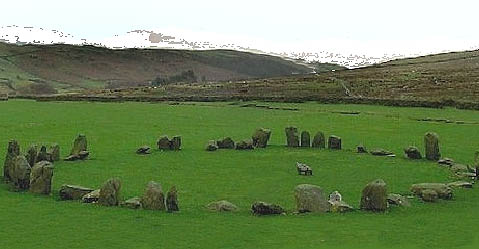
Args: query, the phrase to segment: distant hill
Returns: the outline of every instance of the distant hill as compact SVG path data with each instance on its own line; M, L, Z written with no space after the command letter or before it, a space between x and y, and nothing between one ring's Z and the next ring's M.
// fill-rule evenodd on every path
M198 82L239 80L283 76L310 73L313 69L278 57L230 50L206 50L202 51L157 49L122 49L114 50L101 47L68 45L16 45L4 43L0 43L0 92L28 94L44 94L68 92L89 89L129 86L146 85L158 78L168 78L173 77L192 70Z

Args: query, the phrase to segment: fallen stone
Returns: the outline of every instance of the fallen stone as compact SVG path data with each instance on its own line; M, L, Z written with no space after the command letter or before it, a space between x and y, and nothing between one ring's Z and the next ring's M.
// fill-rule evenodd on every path
M212 211L221 212L231 212L238 211L238 207L235 205L225 200L220 200L222 201L212 202L207 205L207 209Z
M96 189L98 190L95 190L86 194L82 197L82 202L85 203L98 203L100 195L100 189Z
M149 146L145 145L144 145L142 146L141 147L137 149L136 153L142 155L150 154L152 152L150 151L151 149Z
M234 149L235 147L235 143L230 137L226 137L220 140L217 140L216 143L219 149Z
M295 187L294 192L294 196L296 203L297 210L300 212L328 212L330 209L330 205L324 193L320 187L315 185L307 184L302 184Z
M308 176L306 175L311 175L313 174L312 171L311 167L310 167L307 165L303 163L297 162L296 165L297 170L299 175L303 175Z
M30 179L30 192L38 194L43 194L47 195L51 193L51 186L54 168L52 163L48 161L42 161L35 164L31 170Z
M413 184L411 187L411 192L416 195L422 197L424 191L426 190L430 190L434 191L438 194L438 198L441 199L447 200L452 199L453 195L453 192L451 188L445 184L441 183L421 183L417 184Z
M473 173L471 172L472 170L469 166L461 164L454 163L450 168L451 171L455 173L460 172L469 172Z
M465 181L456 181L454 182L453 182L446 184L448 187L455 188L471 188L473 187L473 183Z
M119 192L121 188L121 181L117 178L111 178L103 184L104 185L100 188L100 192L98 202L100 205L107 206L118 206L119 202L120 194Z
M346 203L342 201L328 201L330 205L330 212L338 213L342 213L352 211L354 210L354 208Z
M410 205L411 207L410 203L407 198L399 194L396 194L392 193L387 195L387 202L392 205L409 207Z
M61 200L81 200L83 196L95 190L81 186L63 184L65 185L62 185L59 191L59 195Z
M132 209L138 209L142 207L140 200L140 198L136 197L129 199L120 204L122 205L120 206Z
M373 181L366 185L362 192L362 196L360 204L360 208L364 210L373 211L385 211L387 208L387 190L386 183L382 179L378 179Z
M253 143L252 140L242 140L236 143L236 150L249 150L254 149Z
M370 154L376 156L389 156L394 155L394 153L383 149L375 149L371 151L370 150Z
M450 167L451 166L454 164L454 160L449 158L443 158L445 159L441 159L437 161L438 164L448 166Z
M430 202L436 202L438 199L438 193L435 191L430 189L426 189L421 192L421 196L420 196L423 201Z
M274 215L281 214L285 212L283 208L281 206L274 204L267 203L265 202L258 201L254 203L253 202L252 209L253 214L258 215Z

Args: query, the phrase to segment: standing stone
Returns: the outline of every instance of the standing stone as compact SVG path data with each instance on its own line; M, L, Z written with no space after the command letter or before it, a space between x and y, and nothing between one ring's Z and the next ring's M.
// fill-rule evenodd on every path
M226 137L220 140L217 140L216 143L219 149L234 149L235 147L235 143L230 137Z
M299 212L328 212L330 209L330 205L325 195L320 187L315 185L307 184L302 184L297 186L294 190L294 195L296 203L297 208Z
M40 150L37 155L35 164L36 163L44 161L50 161L48 155L46 146L41 146Z
M378 179L366 185L362 192L362 196L360 204L360 208L364 210L375 211L385 211L387 208L387 190L386 183L382 179Z
M26 190L29 188L30 182L30 178L31 168L28 162L25 157L20 155L21 156L16 156L13 160L10 170L8 174L10 178L10 181L14 187L18 190Z
M55 162L60 160L60 146L56 143L52 145L49 150L48 153L50 156L51 162Z
M207 145L206 147L206 151L215 151L219 148L218 147L215 140L210 140Z
M166 199L166 204L167 210L168 212L172 212L179 211L177 195L177 191L175 186L172 186L170 190L168 191Z
M31 170L30 181L30 192L40 194L45 194L47 195L51 193L51 184L53 175L53 171L54 167L49 161L42 161L35 164Z
M13 164L14 158L20 155L20 147L17 141L15 140L10 140L8 144L8 147L6 157L4 164L4 180L8 183L11 179L10 174L9 176L12 166L13 168Z
M410 146L405 149L404 150L406 156L411 159L422 159L421 153L420 152L418 148L413 146Z
M167 136L163 136L159 138L157 142L158 149L163 150L169 150L170 148L170 141L168 137Z
M323 132L319 131L320 132L317 132L313 139L312 143L312 147L314 148L318 148L323 149L325 148L325 136Z
M59 191L60 199L63 200L78 200L82 199L82 197L91 192L95 190L88 188L80 186L63 184L65 185L62 185Z
M170 149L173 150L180 150L181 148L181 136L174 136L170 142Z
M309 147L311 146L310 137L310 133L307 131L303 131L301 134L301 147Z
M262 128L260 128L256 130L252 136L253 146L256 147L260 148L264 148L266 147L271 135L271 130Z
M298 131L296 127L290 126L292 127L289 127L285 128L286 137L287 139L287 147L299 147L299 140Z
M150 181L147 186L144 194L141 200L142 207L145 209L154 210L164 210L166 209L165 204L165 200L161 185L160 184L153 181Z
M70 155L77 155L81 152L83 151L87 151L87 140L85 135L83 134L79 134L77 138L74 140L73 147L71 151Z
M425 157L429 160L433 160L435 161L439 160L441 156L439 148L439 138L437 134L432 132L429 132L425 134L424 139L426 153Z
M30 166L33 167L37 161L37 154L38 156L37 147L35 145L31 145L28 150L25 156Z
M341 138L337 136L331 135L328 140L328 148L331 149L337 150L341 150L342 147L341 142Z
M100 189L98 201L99 204L105 206L117 206L119 203L119 199L120 197L119 192L121 188L121 181L117 178L114 178L110 179L106 182L104 184Z
M247 140L242 140L236 143L236 150L250 150L254 149L253 142L252 140L246 139Z

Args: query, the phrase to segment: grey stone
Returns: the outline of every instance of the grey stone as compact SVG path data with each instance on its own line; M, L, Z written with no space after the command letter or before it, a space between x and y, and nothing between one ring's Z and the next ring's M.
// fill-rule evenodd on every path
M216 141L214 140L210 140L207 145L206 147L206 151L216 151L218 148L217 144L216 146Z
M325 136L323 132L317 132L313 139L312 143L312 147L314 148L318 148L323 149L325 148L325 142L326 144Z
M337 213L342 213L352 211L354 210L354 208L346 203L342 201L328 201L330 205L330 212Z
M342 142L340 137L333 135L331 135L328 140L328 149L339 150L341 150L342 146Z
M79 134L77 138L74 141L72 149L70 153L70 155L77 155L82 151L87 151L87 139L85 135L83 134Z
M451 166L454 164L454 160L450 158L443 158L445 159L441 159L437 161L438 164L448 166L450 167Z
M168 192L167 194L166 201L166 207L168 212L174 212L179 211L178 199L177 195L177 191L175 186L172 186Z
M10 183L14 186L16 190L26 190L29 188L30 184L30 178L31 168L28 162L24 156L20 155L15 157L14 157L10 167L9 170Z
M151 149L149 146L145 145L144 145L142 146L141 147L137 149L136 153L142 155L149 154L152 152L150 151Z
M383 149L375 149L371 151L370 150L371 155L378 156L387 156L394 155L394 153Z
M297 210L300 212L328 212L330 209L330 205L324 193L320 187L315 185L307 184L302 184L295 187L294 191L294 195L296 203Z
M37 161L37 157L38 153L37 146L33 145L31 145L28 150L25 156L30 166L33 167Z
M140 200L140 198L136 197L135 197L127 200L122 203L121 204L122 207L124 207L132 209L138 209L142 207Z
M406 197L402 196L403 195L397 194L392 193L387 195L387 202L392 205L402 206L406 206L407 207L411 206L409 202Z
M6 156L4 163L4 170L3 174L4 176L4 180L7 182L11 181L10 172L13 165L14 158L20 155L20 147L17 141L15 140L10 140L8 144L8 146Z
M157 144L159 150L170 150L170 141L168 137L167 136L163 136L158 139Z
M98 190L95 190L86 194L82 197L82 202L85 203L97 203L99 201L100 193L100 189L96 189Z
M83 187L84 186L70 185L65 184L63 185L62 185L59 191L59 195L61 200L81 200L83 196L95 190L92 190L94 189Z
M51 162L55 162L60 160L60 146L56 143L51 146L48 152Z
M226 212L231 212L238 211L238 207L235 205L225 200L222 200L220 201L209 203L206 208L212 211L221 212L225 211Z
M448 187L455 188L471 188L473 187L473 183L465 181L456 181L454 182L453 182L446 184Z
M46 146L42 145L38 153L36 158L36 162L34 163L45 161L49 161L51 160L47 152L47 150Z
M410 146L406 148L405 147L404 152L405 154L408 158L413 159L422 159L422 156L418 148L414 146Z
M121 181L117 178L111 178L103 184L103 185L100 189L99 197L98 202L100 205L107 206L116 206L118 205L120 201L120 197Z
M381 179L376 179L378 180L373 181L366 185L362 192L362 196L360 204L360 208L364 210L373 211L385 211L387 208L387 187L385 182Z
M220 140L217 140L216 143L219 149L234 149L235 147L235 143L230 137L226 137Z
M312 175L312 171L311 167L310 167L307 165L303 163L297 162L296 165L297 170L299 175L303 175L307 176L308 175Z
M439 136L435 133L429 132L425 134L424 139L426 155L425 157L429 160L439 161L437 160L439 160L441 156L439 146Z
M357 153L368 153L368 152L365 146L361 144L362 145L358 145L357 148Z
M271 130L263 128L259 128L253 133L252 138L253 146L255 147L262 148L266 148L266 147L271 135Z
M337 191L333 191L329 196L329 201L332 202L341 202L342 200L342 195Z
M290 126L291 127L286 127L285 130L287 141L287 147L299 147L300 144L299 140L298 131L296 127Z
M433 190L429 189L426 189L421 192L421 196L420 196L423 201L430 202L436 202L438 200L439 196L437 192Z
M301 147L309 147L311 146L310 137L310 133L307 131L303 131L301 134Z
M253 142L252 140L246 139L247 140L242 140L236 143L236 150L250 150L254 149Z
M47 195L51 193L51 188L53 175L54 167L52 163L48 161L42 161L35 164L31 170L30 179L30 192L39 194L43 194Z
M145 192L141 200L142 207L145 209L154 210L166 210L165 201L165 197L160 184L153 181L150 181L147 185Z
M181 150L181 136L175 136L171 139L170 144L170 149L173 150Z
M438 198L441 199L447 200L452 199L453 195L453 192L451 188L445 184L441 183L421 183L417 184L413 184L411 187L411 192L421 197L424 195L424 191L426 190L430 190L434 191L438 194Z
M257 201L252 204L252 210L253 214L258 215L274 215L281 214L285 212L283 208L281 206L274 204L267 203L265 202Z

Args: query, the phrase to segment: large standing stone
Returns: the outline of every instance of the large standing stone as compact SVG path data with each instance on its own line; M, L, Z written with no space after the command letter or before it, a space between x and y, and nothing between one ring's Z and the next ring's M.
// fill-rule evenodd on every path
M156 210L164 210L166 209L165 204L165 198L160 184L153 181L150 181L147 186L144 194L141 200L142 207L145 209Z
M42 161L35 164L31 170L30 181L30 192L40 194L45 194L47 195L51 193L51 186L53 174L54 167L52 163L48 161Z
M55 162L60 160L60 146L56 143L52 145L51 145L49 150L48 153L52 162Z
M70 185L65 184L63 185L62 185L59 191L59 195L61 200L78 200L82 199L82 197L91 192L95 190L88 188L82 186Z
M220 140L217 140L216 143L219 149L234 149L235 147L235 143L230 137L226 137Z
M362 196L360 204L360 208L364 210L375 211L385 211L387 208L387 190L386 183L382 179L378 179L366 185L362 192Z
M266 147L271 135L271 130L262 128L260 128L256 130L252 136L253 146L260 148L264 148Z
M70 153L70 155L77 155L81 152L84 151L88 151L87 148L87 139L85 135L83 134L79 134L77 138L74 141L72 149Z
M308 184L302 184L295 187L294 192L294 196L296 203L297 208L299 212L328 212L330 209L330 204L326 198L325 194L319 186Z
M173 150L180 150L181 148L181 136L174 136L170 142L170 149Z
M439 148L439 138L437 134L432 132L429 132L425 134L424 139L426 155L425 157L429 160L433 160L435 161L439 160L441 156Z
M420 152L418 148L414 146L410 146L404 149L404 151L406 156L411 159L422 159L421 153Z
M227 212L233 212L238 210L238 207L230 202L229 202L225 200L220 200L222 201L213 202L208 204L207 207L208 210L220 212L226 211Z
M341 138L337 136L333 135L331 135L328 140L328 148L331 149L337 150L341 150L342 147L341 142Z
M298 131L296 127L290 126L292 127L286 127L285 130L287 141L287 147L299 147L300 144L299 140Z
M310 137L310 133L307 131L303 131L301 134L301 147L309 147L311 146Z
M236 150L249 150L254 149L253 142L252 140L246 139L247 140L242 140L236 143Z
M281 206L274 204L267 203L265 202L258 201L254 203L253 202L252 209L253 214L258 215L268 215L281 214L285 212L283 208Z
M18 190L26 190L29 188L30 182L30 178L31 168L28 162L25 157L20 155L14 158L8 174L10 178L10 181L14 187Z
M163 150L170 150L170 141L168 137L167 136L163 136L159 138L157 142L158 149Z
M48 155L46 146L41 146L40 150L37 155L36 160L36 162L34 163L45 161L50 161L50 159Z
M101 188L100 189L99 197L98 202L100 205L107 206L117 206L119 203L120 194L119 192L121 188L121 181L117 178L112 178L105 182Z
M172 212L179 211L178 200L177 195L177 191L175 186L172 186L170 190L168 191L166 199L166 204L167 210L168 212Z
M313 139L312 143L312 147L314 148L318 148L322 149L325 148L325 136L323 132L319 131L320 132L317 132Z
M9 176L12 166L13 168L13 164L14 158L20 155L20 147L17 141L15 140L10 140L8 144L8 147L6 157L4 164L4 180L8 183L11 179L10 174Z
M37 161L37 154L38 156L37 146L33 145L31 145L28 150L25 156L30 166L33 167Z

